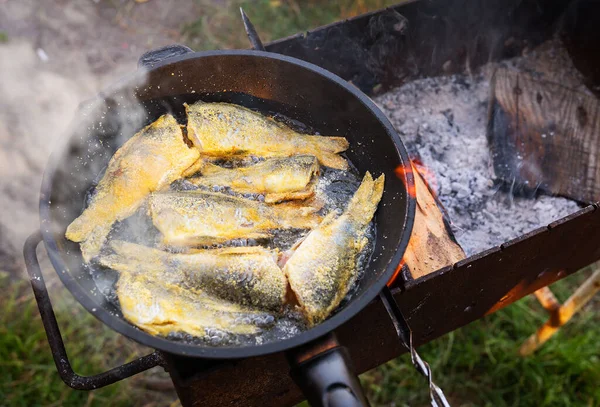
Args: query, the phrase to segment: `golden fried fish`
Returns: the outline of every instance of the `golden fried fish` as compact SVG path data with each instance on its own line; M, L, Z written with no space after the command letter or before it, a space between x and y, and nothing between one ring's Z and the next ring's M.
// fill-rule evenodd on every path
M203 155L221 157L240 155L254 155L264 157L284 157L303 154L316 156L321 164L330 167L340 169L348 169L348 162L342 157L337 154L344 151L350 146L344 137L328 137L300 134L286 126L249 109L237 105L224 103L205 103L200 101L192 105L185 105L188 118L187 131L191 141L199 148Z
M197 149L186 144L180 127L172 115L164 115L140 131L119 148L111 159L104 175L98 185L90 204L77 219L72 222L67 229L66 236L69 240L81 243L81 250L85 261L89 261L98 254L114 222L122 220L133 214L151 192L161 189L180 177L183 171L195 162L200 154Z
M257 239L271 237L271 230L292 228L307 229L317 226L321 218L314 213L316 208L289 203L270 205L257 201L221 194L197 190L180 192L162 192L152 194L149 200L149 211L154 224L162 234L164 244L176 246L207 245L239 238L248 238Z
M314 187L313 176L319 172L319 165L316 157L304 155L285 158L272 158L251 166L230 169L207 163L201 169L201 176L188 179L194 185L211 187L216 186L226 186L239 193L255 193L264 194L266 203L277 203L285 200L304 199L314 196Z
M334 212L330 213L317 228L311 231L296 249L283 268L285 274L307 320L310 325L321 322L338 306L356 280L357 274L357 258L369 240L365 234L368 225L373 217L383 193L384 179L382 174L375 182L368 171L343 214L339 216Z
M194 250L188 253L172 253L122 241L114 241L110 244L115 254L98 257L101 264L121 272L159 276L160 281L171 284L190 287L222 299L233 301L240 304L279 311L283 305L287 288L287 282L283 273L277 264L277 252L260 247L233 247L205 250Z
M262 328L272 324L274 317L266 312L256 310L211 297L202 292L188 289L162 281L156 275L150 275L130 273L121 273L117 285L117 294L124 317L129 321L143 330L153 335L165 335L183 332L199 337L204 337L216 330L233 334L257 334Z
M185 178L191 177L197 174L206 164L210 163L211 159L210 157L204 156L201 155L195 162L182 173L182 177Z

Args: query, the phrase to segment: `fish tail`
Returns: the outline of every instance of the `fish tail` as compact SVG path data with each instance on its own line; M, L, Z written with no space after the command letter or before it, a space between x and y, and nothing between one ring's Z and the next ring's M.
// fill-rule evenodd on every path
M294 217L290 215L292 211L296 215L300 215L305 216L316 212L320 210L324 207L325 203L322 199L314 195L310 198L301 202L291 200L273 205L272 208L279 213L282 217Z
M279 204L277 210L280 218L286 226L290 228L307 229L311 229L319 225L323 217L315 213L316 212L315 208L309 207L304 207L297 205L293 205Z
M67 228L65 235L66 238L74 242L80 242L85 241L93 230L96 225L89 218L88 214L88 210L84 210L84 212L70 224Z
M229 172L230 170L209 162L208 163L208 159L204 164L200 170L203 176L210 175L217 173Z
M206 166L211 165L213 165L209 163L210 158L203 156L201 156L189 167L182 173L182 177L186 178L192 176L201 171L205 170Z
M108 224L106 225L99 225L93 228L91 232L87 236L85 240L80 243L80 247L83 258L85 262L89 262L100 253L106 239L111 230L112 224Z
M111 254L109 255L102 255L98 257L98 263L103 266L123 273L134 273L137 271L134 265L127 261L127 259L120 255L116 254Z
M65 236L68 240L75 242L82 242L85 238L87 234L85 230L83 230L84 224L78 217L69 225L66 231Z
M318 215L314 213L310 213L302 216L300 216L291 221L291 226L297 228L304 228L304 229L317 227L322 220L322 216Z
M359 223L366 226L371 220L376 210L383 193L384 185L384 174L374 180L370 173L368 171L365 175L361 184L355 193L344 213Z
M164 251L149 247L139 244L130 242L118 240L112 240L109 245L112 250L118 255L128 258L144 260L148 261L168 255L168 253Z
M333 153L339 153L347 150L349 146L348 141L343 137L336 137L332 136L328 137L324 136L313 136L313 142L317 144L322 150Z
M310 148L306 153L315 155L321 164L328 167L344 170L348 169L348 164L347 160L337 154L347 150L349 146L348 141L343 137L308 136Z
M310 198L314 195L314 189L307 189L303 191L280 193L271 193L265 194L265 203L277 203L285 201L294 200L304 200Z

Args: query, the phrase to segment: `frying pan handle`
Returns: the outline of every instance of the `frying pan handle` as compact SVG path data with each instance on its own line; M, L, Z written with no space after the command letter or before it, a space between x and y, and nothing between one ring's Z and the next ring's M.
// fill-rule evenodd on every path
M173 44L167 46L152 50L145 53L139 58L138 63L138 68L151 68L158 63L171 58L184 55L195 51L186 46L178 44Z
M369 406L369 402L364 395L359 380L353 372L348 352L345 347L340 346L334 334L330 333L326 336L301 347L288 351L287 357L291 367L291 376L307 398L310 405L314 407L354 407Z
M35 249L42 240L41 231L36 231L26 240L23 251L26 266L52 353L56 367L61 378L68 386L78 390L91 390L106 386L156 366L162 364L162 359L159 353L155 352L123 365L93 376L80 376L73 371L62 338L43 277Z

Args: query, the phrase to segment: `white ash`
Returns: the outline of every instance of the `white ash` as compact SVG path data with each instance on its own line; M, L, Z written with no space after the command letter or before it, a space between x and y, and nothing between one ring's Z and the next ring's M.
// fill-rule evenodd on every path
M412 158L418 157L427 168L434 173L435 180L429 180L448 213L455 236L467 255L472 255L501 244L577 211L580 205L566 198L541 195L536 198L515 197L501 190L494 182L491 156L489 152L486 134L487 106L489 87L489 75L480 73L474 76L459 75L421 79L408 83L379 97L375 101L387 115L406 144Z

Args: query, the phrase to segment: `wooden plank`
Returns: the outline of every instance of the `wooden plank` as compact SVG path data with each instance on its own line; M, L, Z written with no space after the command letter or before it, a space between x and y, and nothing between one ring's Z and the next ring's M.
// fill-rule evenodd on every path
M416 345L421 345L495 311L600 259L600 210L595 206L590 206L575 214L499 247L407 283L404 291L395 290L394 295L411 327ZM304 398L289 376L289 367L281 354L243 360L226 362L206 370L202 360L166 356L175 386L184 406L293 406ZM404 352L397 338L392 324L381 302L376 300L336 331L340 343L349 348L356 371L362 373L398 356Z
M499 68L495 73L492 80L488 134L493 155L496 176L511 184L518 190L532 190L541 189L550 193L566 196L579 201L591 203L600 200L600 102L593 96L575 91L559 84L538 81L526 74Z
M455 239L451 230L430 187L413 165L413 172L415 181L417 206L412 234L405 255L403 259L413 279L419 278L462 260L466 257L464 252Z

